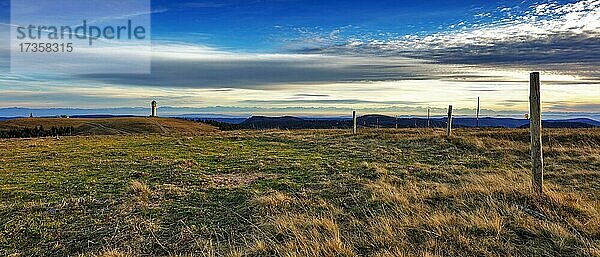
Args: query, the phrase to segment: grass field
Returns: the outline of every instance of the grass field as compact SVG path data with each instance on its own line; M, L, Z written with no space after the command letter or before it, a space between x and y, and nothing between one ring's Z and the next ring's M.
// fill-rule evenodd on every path
M291 131L249 131L215 132L195 136L129 135L0 140L0 256L61 256L65 255L102 256L174 255L187 256L543 256L600 256L600 129L544 130L545 184L546 196L540 199L530 192L529 135L527 130L457 130L453 139L444 139L444 132L422 129L379 130L371 129L355 135L339 130Z

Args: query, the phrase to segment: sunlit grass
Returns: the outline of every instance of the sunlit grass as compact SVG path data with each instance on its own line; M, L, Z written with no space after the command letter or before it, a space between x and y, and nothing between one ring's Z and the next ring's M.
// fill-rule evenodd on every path
M192 137L145 136L67 137L59 139L34 139L0 140L0 184L0 255L53 255L122 256L153 255L214 256L479 256L485 255L568 256L598 256L600 249L600 130L545 130L546 197L539 198L530 192L528 130L458 130L452 140L445 139L443 131L422 129L380 130L372 129L356 135L340 130L294 131L236 131Z

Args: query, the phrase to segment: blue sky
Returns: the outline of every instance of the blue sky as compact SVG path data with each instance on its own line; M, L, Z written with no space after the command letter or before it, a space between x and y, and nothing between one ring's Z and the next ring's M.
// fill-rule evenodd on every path
M209 108L217 113L221 105L226 113L257 107L274 116L284 108L293 108L294 114L327 115L341 115L335 109L380 110L385 113L420 114L424 108L431 107L442 110L450 103L467 113L473 111L475 98L481 97L488 113L511 113L517 117L527 112L528 74L532 71L542 71L544 106L546 112L586 115L600 112L600 52L594 49L600 49L600 0L538 1L304 1L298 0L248 1L152 0L152 32L153 46L151 74L18 74L0 71L0 107L30 107L43 108L60 107L83 108L132 107L145 106L154 98L163 106ZM7 0L0 0L0 34L6 34L10 23ZM0 67L6 68L8 41L0 39ZM97 60L99 65L111 66L111 53L107 53Z
M372 2L364 1L293 1L222 1L216 2L164 1L153 1L153 10L164 11L153 15L155 37L176 40L183 40L239 50L256 51L277 51L291 37L300 36L301 30L326 33L343 27L345 36L352 36L367 33L375 34L382 33L400 35L438 32L446 27L464 20L473 18L474 14L485 11L496 12L496 4L483 3L475 1L385 1ZM505 2L509 6L515 6L519 1Z
M507 15L499 11L509 7L513 13L521 12L534 2L530 1L376 1L303 1L297 0L249 1L167 1L153 1L153 32L156 39L183 41L242 51L276 52L288 49L285 44L318 34L327 35L339 29L339 44L350 38L371 39L380 39L385 40L406 35L425 35L448 30L451 26L463 23L476 23L489 22ZM476 16L481 14L491 14L488 16Z

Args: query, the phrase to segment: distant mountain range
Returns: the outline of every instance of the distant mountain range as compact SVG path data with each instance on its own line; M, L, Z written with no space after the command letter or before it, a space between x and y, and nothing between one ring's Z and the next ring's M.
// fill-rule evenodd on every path
M311 129L334 128L348 128L352 126L352 121L345 119L332 119L328 120L318 119L306 119L288 116L278 117L252 116L240 124L243 128L258 129L272 129L276 128L285 129Z
M277 117L254 116L238 124L245 128L256 129L316 129L320 128L325 129L338 128L340 129L352 127L352 119L310 119L287 116ZM363 127L382 128L395 128L397 123L398 128L422 128L428 126L427 118L398 118L382 115L367 115L356 118L358 125ZM600 127L600 122L586 118L580 118L576 119L556 120L547 120L543 121L543 126L547 128L585 128ZM525 119L499 118L486 117L479 120L479 127L518 128L525 128L529 126L529 121ZM464 127L477 127L477 118L465 118L455 117L453 120L453 127L459 128ZM429 126L438 128L446 127L447 119L437 117L430 119Z
M249 118L215 114L181 114L179 115L164 115L167 117L187 119L199 121L208 120L224 123L232 124L236 124L236 128L259 129L333 129L337 128L342 129L352 128L352 119L345 117L303 117L283 116L279 117L253 116ZM399 118L383 115L366 115L358 117L358 125L364 127L394 128L396 125L400 128L420 128L428 126L428 122L426 118ZM583 128L600 127L600 121L588 118L575 118L573 119L549 119L543 121L543 126L547 128ZM529 121L525 119L494 117L484 117L479 119L479 127L486 127L513 128L527 128L529 125ZM116 115L94 114L79 114L79 110L75 109L47 109L42 112L38 112L37 117L56 117L56 115L38 115L55 113L59 110L66 115L72 118L104 118L127 117L145 117L145 115L130 115L126 114ZM457 128L466 127L477 127L477 119L470 117L455 117L453 120L453 127ZM14 116L0 117L0 120L5 120L23 116L14 115L18 112L22 113L33 109L17 108L6 108L0 109L0 113L11 114ZM441 117L432 117L429 121L429 126L434 127L441 128L446 127L446 117ZM131 110L141 111L145 109L139 108L131 108Z
M212 118L208 117L199 118L179 117L173 117L175 118L181 118L190 120L201 121L209 120L214 121L232 124L240 124L247 120L249 118L222 118L216 117Z
M543 121L542 123L542 127L545 128L589 128L600 127L599 125L589 124L591 123L586 122L566 121ZM529 124L525 124L525 125L519 127L522 128L529 128Z

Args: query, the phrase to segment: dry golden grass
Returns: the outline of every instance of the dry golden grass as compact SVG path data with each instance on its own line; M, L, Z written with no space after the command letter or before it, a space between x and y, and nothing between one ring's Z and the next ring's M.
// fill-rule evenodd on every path
M541 198L532 193L527 130L458 130L451 140L446 139L442 130L407 129L399 130L378 130L372 129L353 136L347 131L237 131L191 138L129 136L24 140L0 140L0 147L11 150L0 154L0 194L0 222L5 225L0 234L0 255L18 254L25 255L150 256L600 256L600 130L545 130L545 195Z
M138 181L132 181L130 187L133 193L142 199L142 200L147 201L148 199L151 195L152 194L149 187L145 184L142 183Z
M104 251L94 256L99 257L128 257L133 255L123 253L117 250L106 250L108 251Z

